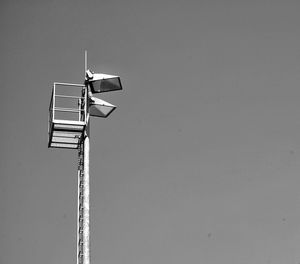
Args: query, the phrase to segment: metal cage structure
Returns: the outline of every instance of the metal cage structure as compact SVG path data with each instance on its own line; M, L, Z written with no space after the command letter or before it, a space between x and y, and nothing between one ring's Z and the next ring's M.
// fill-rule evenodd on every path
M52 94L49 109L48 136L48 148L57 148L78 149L87 121L87 87L83 84L79 84L61 83L55 82L53 86Z

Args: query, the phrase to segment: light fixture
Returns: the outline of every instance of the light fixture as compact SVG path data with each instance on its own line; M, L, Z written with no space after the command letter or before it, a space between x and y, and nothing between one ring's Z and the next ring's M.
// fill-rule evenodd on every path
M113 91L118 90L122 90L122 86L121 81L119 76L111 75L100 73L93 73L92 71L88 70L86 72L86 81L89 85L91 89L92 93L99 93Z
M89 110L90 116L101 117L105 118L109 116L116 108L117 107L101 99L95 97L91 97L89 103Z

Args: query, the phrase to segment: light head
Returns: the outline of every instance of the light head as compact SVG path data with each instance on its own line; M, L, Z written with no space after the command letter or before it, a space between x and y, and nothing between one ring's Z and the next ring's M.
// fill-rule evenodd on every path
M114 91L118 90L122 90L122 86L121 81L119 76L111 75L100 73L93 73L92 71L88 70L86 72L86 83L90 86L92 93L98 93Z

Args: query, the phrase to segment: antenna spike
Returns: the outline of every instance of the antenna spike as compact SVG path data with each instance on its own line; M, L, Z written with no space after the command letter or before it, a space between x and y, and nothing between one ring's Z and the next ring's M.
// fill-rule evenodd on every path
M87 50L85 50L85 68L84 75L86 73L87 69Z

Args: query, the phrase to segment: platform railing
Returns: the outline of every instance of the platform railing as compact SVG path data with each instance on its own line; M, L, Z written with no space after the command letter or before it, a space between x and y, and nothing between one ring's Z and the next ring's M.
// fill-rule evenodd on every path
M52 103L52 119L55 123L55 121L68 121L85 122L86 118L86 107L85 109L86 101L86 96L84 95L85 87L86 86L78 84L60 83L54 83L53 92L50 108ZM61 87L67 88L64 92L60 91ZM75 91L79 89L79 92ZM76 90L72 89L75 88Z
M60 83L54 83L49 107L48 126L48 131L49 137L48 142L48 146L51 147L75 148L79 142L79 138L80 138L86 124L87 111L87 107L86 86L78 84Z

